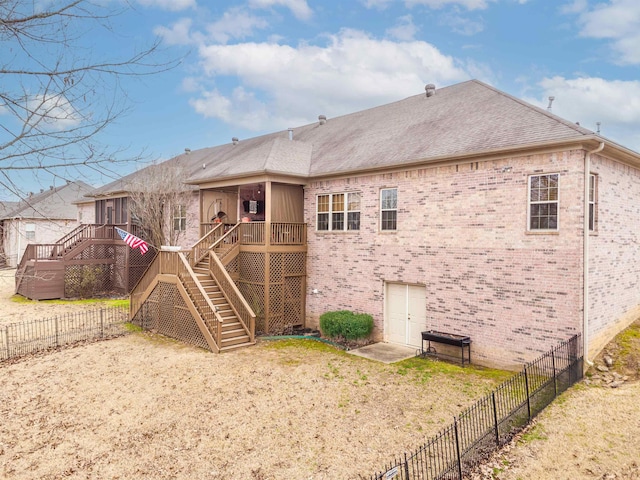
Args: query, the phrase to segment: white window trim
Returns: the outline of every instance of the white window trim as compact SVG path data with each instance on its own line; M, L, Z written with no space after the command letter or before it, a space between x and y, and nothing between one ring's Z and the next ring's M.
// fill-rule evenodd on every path
M355 232L360 231L360 228L356 229L348 229L349 222L348 221L348 217L349 213L362 213L362 192L358 191L351 191L347 192L336 192L316 194L316 232ZM349 194L360 194L360 209L356 210L349 210ZM340 211L333 211L333 197L336 195L344 195L344 209ZM322 196L329 196L329 208L328 212L318 212L319 201L317 200ZM341 213L344 215L343 220L343 229L333 229L333 213ZM325 230L320 230L318 227L319 224L318 219L318 214L324 214L328 215L328 228Z
M533 233L555 233L560 231L560 199L561 195L560 180L561 176L559 172L550 172L546 173L538 173L529 175L528 179L527 196L527 231ZM557 203L557 225L555 229L531 229L531 204L547 204L549 203ZM541 201L531 202L531 182L533 177L549 176L556 175L558 176L557 185L558 194L556 200L552 201Z
M173 230L176 232L182 232L186 231L187 223L187 205L175 205L173 211L172 221L173 225ZM179 223L180 228L184 222L184 230L183 228L177 229L175 228L177 219ZM184 210L184 216L181 215L183 208ZM176 211L179 215L176 215Z
M379 230L382 232L394 232L398 230L398 187L387 187L380 189L379 198L380 213ZM391 190L396 190L396 207L393 209L383 209L383 205L382 194L383 191L388 191ZM396 224L394 229L383 229L383 218L382 211L396 211Z
M588 214L589 216L589 232L596 232L598 225L597 205L598 187L598 175L591 173L589 176L589 194L591 194L591 179L593 179L593 201L590 197L588 200L589 210ZM592 204L593 206L593 223L591 218ZM593 225L593 227L590 226Z

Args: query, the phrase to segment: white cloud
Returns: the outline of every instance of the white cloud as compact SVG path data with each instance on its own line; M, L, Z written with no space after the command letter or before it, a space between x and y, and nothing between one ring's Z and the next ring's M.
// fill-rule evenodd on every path
M565 7L564 12L579 14L578 21L581 26L580 36L592 38L607 39L611 40L611 47L616 54L616 62L623 64L640 64L640 3L636 0L610 0L606 3L599 3L590 9L583 1L577 0L573 3Z
M196 7L196 0L137 0L141 5L149 7L155 7L160 8L166 10L175 11L179 11L187 9Z
M207 30L210 37L217 42L225 43L232 39L242 39L252 36L256 29L263 29L269 26L267 21L263 18L257 17L239 8L232 8L224 13L222 17L217 21L208 25Z
M308 5L306 0L250 0L249 5L254 8L270 8L276 6L282 6L288 8L293 14L297 18L301 20L308 20L313 15L313 11Z
M169 45L187 45L195 42L191 34L192 19L188 18L180 19L169 27L159 26L154 28L154 34L163 39L163 41Z
M543 108L547 108L549 96L554 96L553 112L572 122L580 122L581 126L596 131L596 123L601 122L601 134L629 148L640 151L640 133L637 128L640 123L640 81L631 81L609 80L593 77L586 77L571 79L557 76L552 78L545 78L538 84L542 92L539 97L526 100Z
M407 6L411 7L417 5L421 5L436 9L442 8L449 5L455 5L464 7L469 10L487 9L488 3L498 1L496 0L406 0Z
M405 41L410 41L414 39L418 29L413 22L411 15L404 15L406 16L399 17L396 22L396 25L386 30L387 35L398 40Z
M484 22L470 19L456 13L442 15L439 22L442 24L451 27L452 31L461 35L470 36L477 34L484 30Z
M243 39L247 37L253 36L256 30L267 28L269 25L265 19L255 16L239 8L232 8L224 13L220 19L205 26L206 34L197 31L193 31L193 20L189 18L183 18L174 23L169 27L159 26L154 29L154 33L163 39L166 44L173 45L203 44L206 40L211 40L218 43L226 43L233 39Z
M374 8L379 10L383 10L387 8L390 4L394 2L394 0L361 0L361 2L365 7L369 9Z
M27 110L30 116L29 124L36 125L52 130L62 130L78 126L82 121L81 115L63 95L43 95L39 94L31 96L27 99Z
M423 41L399 42L375 39L360 31L345 30L330 37L326 46L302 44L297 47L263 43L247 43L232 45L213 45L200 48L201 65L205 75L214 80L218 76L236 76L241 87L228 95L219 90L203 91L200 97L192 100L192 105L203 115L219 118L229 123L254 130L272 130L311 121L320 113L335 116L421 93L426 82L442 86L470 78L463 65L451 57L444 55L433 46Z

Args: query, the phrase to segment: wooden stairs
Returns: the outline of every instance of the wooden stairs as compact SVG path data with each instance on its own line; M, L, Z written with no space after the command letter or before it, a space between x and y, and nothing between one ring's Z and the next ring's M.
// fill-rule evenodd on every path
M218 285L209 273L206 257L193 267L193 271L212 303L223 320L221 338L220 353L253 345L256 343L251 341L249 335L236 315Z

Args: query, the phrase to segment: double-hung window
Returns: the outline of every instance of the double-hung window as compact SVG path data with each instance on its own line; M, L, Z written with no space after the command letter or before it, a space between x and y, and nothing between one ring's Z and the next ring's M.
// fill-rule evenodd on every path
M595 231L597 226L597 176L593 174L590 174L589 179L589 231Z
M173 227L174 231L186 231L186 205L175 205L173 212Z
M357 192L326 194L317 196L317 231L333 231L356 230L360 230L360 220L361 194Z
M28 240L34 240L36 231L35 233L36 228L35 223L26 223L25 226L25 238Z
M535 175L529 177L529 216L528 223L530 231L558 231L559 184L559 174L546 174L544 175Z
M382 231L391 231L397 229L397 188L387 188L381 190L380 193L381 222L380 227Z

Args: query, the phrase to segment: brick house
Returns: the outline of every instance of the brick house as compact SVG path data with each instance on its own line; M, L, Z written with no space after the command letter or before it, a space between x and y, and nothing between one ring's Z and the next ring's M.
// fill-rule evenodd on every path
M266 193L266 212L274 212L274 200L267 197L275 184L303 189L303 218L288 218L307 224L304 323L316 327L320 315L327 310L350 309L374 315L376 339L418 347L421 330L433 329L471 336L474 362L511 367L531 359L572 334L583 332L589 358L640 313L638 233L632 226L640 223L640 155L577 125L477 81L469 81L379 107L336 118L320 117L317 123L207 149L202 168L188 182L200 187L202 219L206 208L205 195L218 188L237 200L237 218L243 213L243 193L261 186Z
M48 244L56 241L74 229L83 222L91 222L93 218L92 204L88 207L84 196L94 188L82 181L66 182L61 186L42 190L38 193L30 193L27 198L0 213L0 241L7 266L15 267L19 264L28 244Z
M188 254L163 252L132 291L132 318L170 333L216 351L253 342L253 332L278 333L294 325L317 326L321 313L344 308L373 315L375 339L418 348L422 331L430 329L471 336L474 363L515 368L576 333L582 333L588 360L640 313L640 256L637 252L640 232L640 155L584 128L474 80L440 89L428 85L425 93L386 105L335 118L319 117L316 123L183 154L194 168L187 183L198 190L188 211L199 217L199 228L185 237L199 239ZM223 330L229 324L246 333L236 341ZM227 212L225 228L210 221L219 210ZM177 334L176 317L183 332Z

